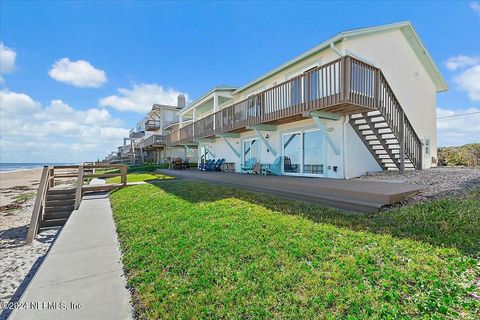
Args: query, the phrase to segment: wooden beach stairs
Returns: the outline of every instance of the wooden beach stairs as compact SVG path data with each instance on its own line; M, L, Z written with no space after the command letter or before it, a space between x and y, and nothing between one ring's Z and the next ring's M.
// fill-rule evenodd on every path
M31 243L38 233L53 228L58 228L64 225L74 210L78 209L82 200L83 195L94 192L108 192L126 186L127 167L122 164L100 164L98 165L87 164L83 165L61 166L45 166L43 169L28 231L26 242ZM93 178L108 178L120 176L120 183L96 185L91 185L85 184Z
M45 201L45 205L44 212L39 228L39 232L49 229L53 227L63 226L74 209L75 207L75 188L71 188L60 186L60 188L53 188L48 190Z

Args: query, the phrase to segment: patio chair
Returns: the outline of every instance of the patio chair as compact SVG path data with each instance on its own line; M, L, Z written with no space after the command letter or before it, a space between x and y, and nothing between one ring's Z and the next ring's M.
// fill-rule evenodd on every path
M249 159L248 159L242 167L241 165L241 173L245 172L248 173L252 173L252 169L253 169L257 162L257 159L253 157Z
M176 158L173 162L173 169L177 170L178 169L183 169L183 162L182 158Z
M205 171L207 167L208 166L215 161L214 159L210 159L206 161L201 163L199 167L200 172L201 171Z
M262 168L262 174L268 175L266 174L277 175L281 175L282 173L281 169L282 161L282 156L278 156L275 160L273 164L269 165L266 165L265 168Z
M225 161L225 159L218 159L214 164L210 165L211 166L207 168L207 171L220 171L220 169Z
M291 159L288 157L284 157L284 172L297 172L297 165L291 163Z
M206 171L213 171L215 167L221 160L222 159L217 159L216 161L214 160L208 164L205 168Z

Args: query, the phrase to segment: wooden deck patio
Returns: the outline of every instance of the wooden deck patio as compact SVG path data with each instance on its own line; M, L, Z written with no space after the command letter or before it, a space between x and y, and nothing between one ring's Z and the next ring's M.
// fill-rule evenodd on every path
M268 176L214 172L207 172L192 170L159 170L164 174L183 179L197 180L236 187L248 190L271 194L286 198L320 203L346 210L365 212L375 211L383 206L397 203L424 188L425 186L400 183L393 183L378 181L337 180L333 179L301 177L283 176Z

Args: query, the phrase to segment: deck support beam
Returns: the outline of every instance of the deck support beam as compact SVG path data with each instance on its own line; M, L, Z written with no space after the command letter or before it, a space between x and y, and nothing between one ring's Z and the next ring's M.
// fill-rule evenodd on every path
M216 141L213 139L199 139L196 141L200 144L199 145L204 147L207 153L208 153L214 158L215 158L215 154L207 147L206 143L212 142Z
M310 111L312 112L307 112L302 114L306 117L316 117L324 119L333 120L338 121L336 120L340 120L340 115L335 113L319 111Z
M254 130L271 131L275 131L277 130L277 126L276 125L262 124L255 124L257 125L252 125L245 127L248 129Z
M253 126L248 127L254 130L259 138L265 145L267 147L267 151L270 151L275 158L278 154L277 151L272 147L268 141L263 135L260 131L260 130L269 131L274 131L276 130L276 126L268 125L258 125Z
M240 152L236 150L234 146L228 141L226 137L223 137L224 140L230 148L239 159L241 158L241 156Z
M321 131L324 135L328 143L336 155L340 155L340 149L330 136L328 132L327 127L324 123L322 123L321 118L317 116L313 116L315 117L312 117L315 122L317 126Z

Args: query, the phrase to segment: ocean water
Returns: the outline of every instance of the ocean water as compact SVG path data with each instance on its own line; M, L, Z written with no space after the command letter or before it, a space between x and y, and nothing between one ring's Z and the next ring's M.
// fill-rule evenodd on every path
M74 163L0 163L0 172L16 171L23 170L42 168L43 166L64 165L71 165Z

